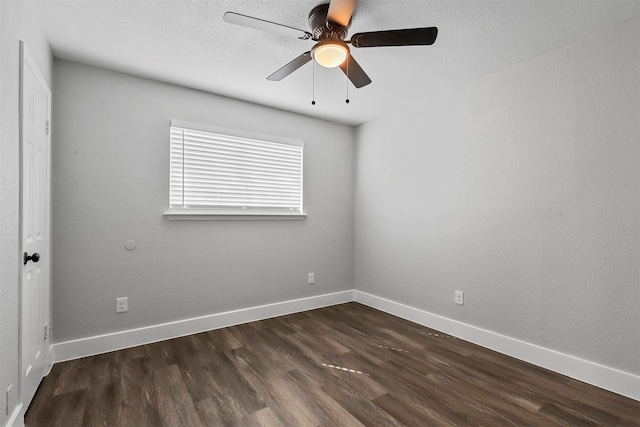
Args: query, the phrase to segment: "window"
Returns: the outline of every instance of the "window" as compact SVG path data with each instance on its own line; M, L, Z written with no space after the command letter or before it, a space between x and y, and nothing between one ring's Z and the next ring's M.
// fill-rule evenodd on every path
M267 219L304 217L302 201L303 177L303 143L292 141L267 141L236 132L232 135L201 126L172 121L170 129L170 209L164 214L171 219L242 219L263 218Z

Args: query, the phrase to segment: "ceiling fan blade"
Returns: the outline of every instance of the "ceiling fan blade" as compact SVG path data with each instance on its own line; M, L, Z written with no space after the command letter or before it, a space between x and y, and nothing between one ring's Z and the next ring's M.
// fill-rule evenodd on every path
M350 21L356 4L356 0L331 0L329 6L327 14L327 21L329 21L338 24L343 27L347 27Z
M294 37L305 40L312 38L312 34L306 31L280 24L232 12L226 12L223 17L225 22L229 23L276 33L287 36Z
M396 30L380 31L360 33L354 34L351 38L351 44L355 47L401 46L414 45L430 45L435 42L438 32L437 27L426 27L424 28L404 29Z
M365 72L351 55L348 56L350 57L339 66L356 88L360 88L367 85L371 83L371 80Z
M304 65L312 59L310 52L305 52L288 63L269 76L268 75L267 80L274 81L279 81L286 77Z

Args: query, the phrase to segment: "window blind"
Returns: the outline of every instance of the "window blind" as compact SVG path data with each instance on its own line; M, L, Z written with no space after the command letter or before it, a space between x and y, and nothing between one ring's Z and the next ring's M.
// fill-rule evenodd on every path
M171 125L170 130L170 208L219 210L223 213L251 214L266 213L287 213L302 214L303 164L303 147L299 146L221 134Z

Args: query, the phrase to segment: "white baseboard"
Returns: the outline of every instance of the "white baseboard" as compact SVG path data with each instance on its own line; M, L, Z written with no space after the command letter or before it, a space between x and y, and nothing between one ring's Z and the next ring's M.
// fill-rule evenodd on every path
M493 350L636 400L640 400L640 376L625 372L480 328L357 290L349 290L340 292L220 313L86 338L53 344L53 362L60 362L136 346L249 322L354 301L363 304Z
M15 407L10 418L7 420L6 427L24 427L24 421L23 406L24 405L20 404L19 405Z
M216 329L284 315L353 301L353 290L352 290L287 301L182 320L112 333L53 344L53 362L60 362L165 340Z
M567 376L636 400L640 400L640 376L625 372L566 354L519 340L457 321L363 292L354 290L354 300L358 302L407 320L423 325L476 344Z

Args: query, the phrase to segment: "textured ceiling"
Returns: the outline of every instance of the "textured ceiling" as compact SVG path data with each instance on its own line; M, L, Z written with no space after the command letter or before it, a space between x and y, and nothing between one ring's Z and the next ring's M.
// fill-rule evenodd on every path
M349 33L390 29L435 26L439 28L438 40L431 46L352 48L352 53L374 82L361 89L353 88L339 69L324 69L309 63L280 82L267 81L266 77L292 59L313 46L312 42L225 23L222 18L225 11L232 11L306 30L309 11L323 0L262 0L244 1L222 0L72 0L31 0L56 57L76 61L348 124L359 124L399 109L409 108L423 101L560 46L582 39L640 14L640 1L495 1L359 0ZM315 106L311 105L315 69ZM346 105L347 87L350 103Z

